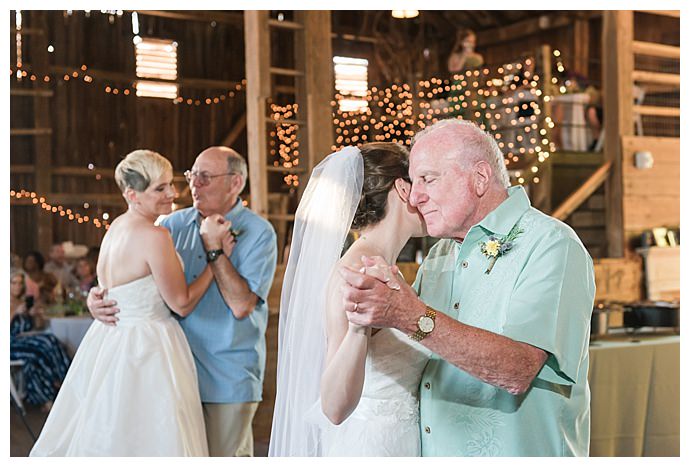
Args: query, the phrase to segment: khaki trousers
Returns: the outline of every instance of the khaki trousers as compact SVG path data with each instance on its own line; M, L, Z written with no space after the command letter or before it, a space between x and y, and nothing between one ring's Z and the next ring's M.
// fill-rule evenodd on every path
M246 403L202 403L210 457L252 457L254 452L252 426L252 422L259 403L254 401Z

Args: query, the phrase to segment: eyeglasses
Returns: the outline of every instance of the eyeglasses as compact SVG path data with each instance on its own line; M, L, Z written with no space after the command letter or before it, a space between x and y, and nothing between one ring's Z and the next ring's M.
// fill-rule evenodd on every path
M238 172L231 172L220 174L216 174L214 175L204 171L201 172L188 170L183 173L188 183L192 183L193 178L197 178L201 185L207 185L211 183L211 179L218 177L230 175L238 174Z

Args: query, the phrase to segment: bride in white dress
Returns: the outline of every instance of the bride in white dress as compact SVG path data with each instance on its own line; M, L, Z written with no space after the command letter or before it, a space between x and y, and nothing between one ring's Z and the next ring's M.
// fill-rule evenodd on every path
M167 229L153 225L158 216L170 213L175 195L171 163L153 151L138 150L129 154L116 166L115 177L128 204L128 210L112 223L102 242L97 268L100 285L108 290L108 296L117 300L120 311L116 327L95 320L80 345L38 440L31 451L31 456L208 456L208 450L195 366L185 335L170 309L182 317L189 314L208 287L213 277L208 267L194 283L187 286L180 261ZM223 238L217 225L212 229L216 238Z
M408 156L406 148L393 143L370 143L359 148L349 147L330 155L314 169L297 211L292 243L282 289L279 330L278 379L269 456L419 456L421 451L419 427L418 390L421 375L430 355L428 350L394 328L375 330L350 324L343 309L340 291L342 280L336 271L337 266L364 267L362 256L380 256L393 265L409 237L425 235L421 216L407 204L411 186L408 176ZM359 237L341 258L344 242L351 227L359 232Z

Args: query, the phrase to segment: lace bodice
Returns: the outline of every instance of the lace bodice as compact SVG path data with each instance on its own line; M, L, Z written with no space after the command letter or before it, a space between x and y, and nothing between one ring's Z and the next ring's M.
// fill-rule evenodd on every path
M421 376L431 352L423 346L396 329L382 329L370 338L368 351L366 359L365 380L362 395L362 399L355 412L368 412L377 417L394 417L398 420L418 419L418 393Z
M421 377L431 352L396 329L382 329L370 338L365 367L365 379L362 395L356 409L342 425L336 427L330 426L323 434L324 449L322 455L331 456L419 456L421 451L420 443L418 394Z

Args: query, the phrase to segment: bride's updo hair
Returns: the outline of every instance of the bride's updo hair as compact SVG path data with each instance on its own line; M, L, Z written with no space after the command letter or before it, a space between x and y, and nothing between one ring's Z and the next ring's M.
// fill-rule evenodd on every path
M364 172L362 193L359 204L352 223L352 229L359 230L377 223L383 219L386 211L387 197L396 179L401 178L409 182L408 170L409 166L409 154L407 149L400 144L388 142L377 142L363 145L359 148L363 159Z
M123 194L128 187L138 192L142 192L146 190L152 182L159 178L167 171L172 171L172 165L169 160L158 153L147 149L138 149L127 154L123 160L116 166L115 173L115 180Z

